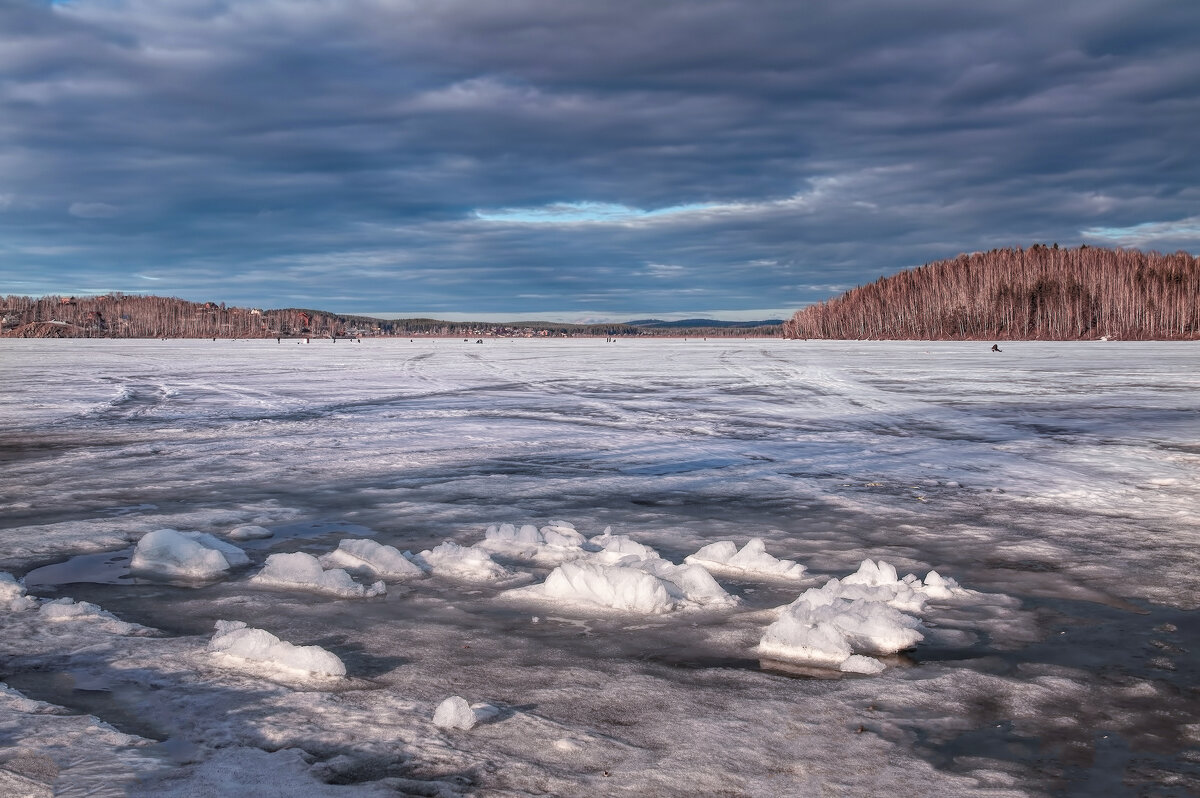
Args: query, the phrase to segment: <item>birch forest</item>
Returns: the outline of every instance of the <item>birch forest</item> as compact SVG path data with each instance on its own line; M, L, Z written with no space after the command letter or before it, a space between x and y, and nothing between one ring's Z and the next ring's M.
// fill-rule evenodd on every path
M40 298L6 296L0 313L3 334L12 337L224 338L258 338L282 336L329 336L346 334L346 325L340 317L317 311L293 309L270 310L230 307L212 302L198 303L167 297L110 294L96 297L49 296Z
M1118 339L1123 340L1175 340L1200 338L1200 259L1182 251L1172 254L1084 246L1072 249L1035 245L1027 249L1011 248L963 255L896 274L803 309L784 323L784 337L805 339L1044 340Z

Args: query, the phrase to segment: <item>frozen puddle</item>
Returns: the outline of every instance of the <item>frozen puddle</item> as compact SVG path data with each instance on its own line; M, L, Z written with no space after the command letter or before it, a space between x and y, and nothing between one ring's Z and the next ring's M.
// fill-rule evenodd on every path
M1196 378L1193 344L1008 344L1002 363L975 344L907 343L490 341L467 351L450 340L281 347L253 342L93 342L10 341L0 362L6 430L0 495L13 510L0 529L0 579L0 789L99 795L647 795L1174 796L1200 793L1200 657ZM147 413L112 407L121 390L156 397Z

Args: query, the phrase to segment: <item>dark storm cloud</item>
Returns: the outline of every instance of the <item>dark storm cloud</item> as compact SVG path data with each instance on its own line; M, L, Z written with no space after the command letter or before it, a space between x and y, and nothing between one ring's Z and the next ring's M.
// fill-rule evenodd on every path
M61 5L0 1L0 292L145 291L264 305L303 304L349 310L655 312L794 307L901 268L968 250L1044 241L1196 249L1200 174L1195 155L1200 67L1191 39L1200 22L1195 3L1105 2L970 4L958 2L725 3L401 2L134 2L83 0Z

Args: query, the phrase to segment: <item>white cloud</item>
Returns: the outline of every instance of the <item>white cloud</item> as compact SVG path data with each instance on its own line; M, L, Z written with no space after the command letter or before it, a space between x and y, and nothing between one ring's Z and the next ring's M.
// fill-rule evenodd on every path
M1121 245L1144 245L1159 241L1191 241L1200 240L1200 215L1174 221L1148 222L1126 227L1093 227L1081 231L1081 235L1086 238Z

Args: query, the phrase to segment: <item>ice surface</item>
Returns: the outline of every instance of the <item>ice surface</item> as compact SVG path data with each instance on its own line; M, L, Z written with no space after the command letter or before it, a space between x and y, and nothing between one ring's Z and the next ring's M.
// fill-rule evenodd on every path
M301 590L344 598L367 598L384 595L387 588L382 580L369 585L357 584L346 570L340 569L325 570L317 558L304 552L272 554L268 557L262 569L250 578L250 582L261 586Z
M696 564L713 571L748 576L768 577L773 579L798 580L803 579L806 567L794 561L779 559L767 553L765 549L765 542L760 538L751 538L739 551L733 541L720 541L705 546L686 558L685 562Z
M240 579L192 592L126 579L79 588L117 619L166 628L166 635L114 635L97 614L49 623L38 610L0 613L0 654L7 675L76 714L19 710L0 700L0 727L21 758L52 762L75 787L114 784L136 769L135 795L173 796L256 788L267 794L686 794L1021 795L1179 792L1195 776L1186 751L1197 744L1194 610L1200 603L1196 344L1011 343L1000 360L975 343L721 341L486 341L364 341L360 344L184 341L7 341L1 362L4 468L0 470L0 568L15 574L83 552L120 553L157 528L200 530L225 539L237 525L306 529L305 552L329 552L342 537L372 537L401 551L431 549L445 536L469 543L492 521L538 519L537 556L510 569L537 577L593 545L551 547L546 518L568 518L589 534L611 523L674 562L715 542L762 538L766 551L803 562L813 583L854 572L865 555L925 578L840 580L819 599L846 621L856 600L923 618L925 639L900 659L853 653L862 640L826 621L837 637L807 636L817 652L852 648L824 677L898 663L869 679L791 680L747 656L795 589L755 574L732 572L742 604L706 614L605 612L596 604L530 609L496 601L497 584L430 579L385 602L267 601ZM330 690L297 689L237 668L214 668L195 635L213 618L231 618L339 651L353 676ZM448 695L494 696L507 702L504 721L466 734L437 734L430 713ZM201 761L175 762L100 726L91 716L160 725L156 736L195 740ZM576 561L626 567L658 580L672 602L675 583L620 561L650 561L650 551L613 551ZM75 588L39 583L36 605ZM861 623L892 617L873 607ZM988 594L977 598L940 574Z
M428 571L438 576L468 581L487 582L510 581L519 576L515 573L495 562L487 551L473 547L464 547L452 541L446 541L433 549L423 551L413 557L414 562Z
M282 640L265 630L253 628L241 621L217 621L214 635L206 647L208 651L258 663L275 668L302 673L341 677L347 675L346 667L340 658L320 646L297 646Z
M249 564L249 559L240 549L207 533L190 533L169 529L160 529L143 535L136 546L130 565L132 570L149 575L207 580L225 575L233 567Z
M396 548L368 539L341 539L337 549L319 558L323 568L341 568L350 571L363 571L384 580L400 580L423 577L426 572Z

